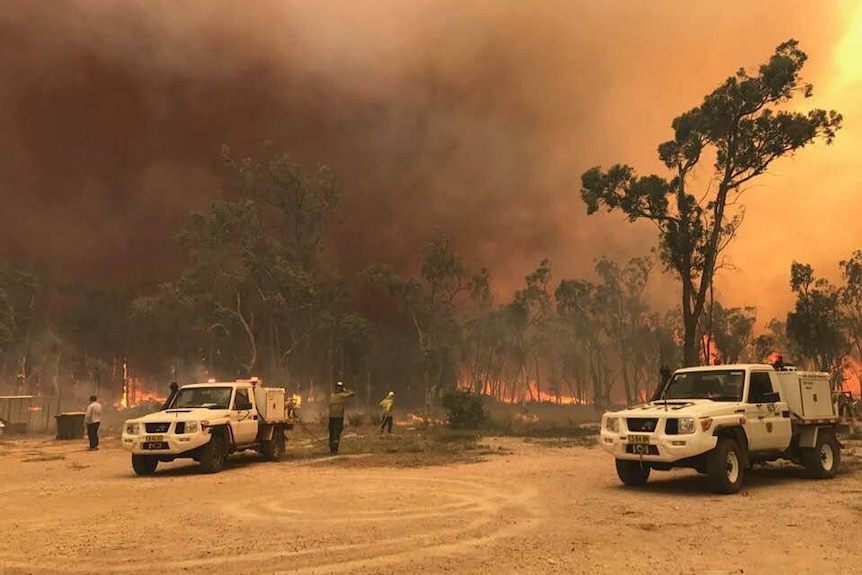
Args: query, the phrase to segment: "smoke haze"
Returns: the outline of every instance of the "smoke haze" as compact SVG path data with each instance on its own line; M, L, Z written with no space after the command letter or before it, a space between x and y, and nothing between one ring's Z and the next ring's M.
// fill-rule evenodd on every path
M587 217L578 193L580 172L594 165L624 161L644 171L660 169L654 148L670 134L670 122L741 65L758 65L783 40L796 37L811 57L805 73L821 97L815 104L845 112L847 126L833 148L804 150L748 194L748 217L730 257L740 271L725 274L720 289L730 304L757 304L763 320L787 306L790 261L800 259L828 271L862 239L857 222L844 219L845 235L824 237L812 224L790 234L787 222L832 221L858 211L860 175L851 154L860 106L838 80L838 54L853 24L851 3L777 0L694 3L681 0L477 1L432 0L343 2L166 0L20 2L0 1L0 228L0 254L31 259L60 277L126 284L169 277L180 262L173 238L191 209L202 208L219 195L218 149L226 143L239 155L256 154L267 140L307 167L329 163L344 184L343 219L334 232L333 256L349 270L380 260L406 267L436 230L447 234L471 264L488 266L506 293L546 255L552 259L557 277L588 273L599 254L626 258L645 254L656 238L649 224L627 224L617 215ZM674 283L662 281L653 295L675 304Z

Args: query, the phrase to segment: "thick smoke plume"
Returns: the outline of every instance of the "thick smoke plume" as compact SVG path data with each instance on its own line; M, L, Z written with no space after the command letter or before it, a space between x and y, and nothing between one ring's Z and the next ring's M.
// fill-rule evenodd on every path
M656 237L649 225L627 225L617 217L587 217L577 193L580 172L595 164L627 160L644 170L656 168L655 146L669 135L669 122L739 66L758 64L781 41L795 36L812 57L807 76L816 82L824 78L833 46L843 29L842 4L779 0L721 2L568 0L524 1L369 0L356 2L170 0L6 2L0 13L0 247L6 254L32 259L63 277L125 284L170 275L180 261L172 238L192 208L200 208L219 195L218 149L226 143L239 154L256 154L267 140L305 165L330 163L345 185L343 219L336 229L333 251L341 265L355 269L375 260L409 266L421 245L438 231L449 235L471 264L489 266L507 290L547 254L560 274L587 273L598 254L628 257L644 254ZM785 257L770 273L786 275L790 259Z

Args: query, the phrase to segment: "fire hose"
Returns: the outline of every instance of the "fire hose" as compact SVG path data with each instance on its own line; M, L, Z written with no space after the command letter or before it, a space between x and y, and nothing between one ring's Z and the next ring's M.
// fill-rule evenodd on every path
M306 427L304 423L301 419L297 419L297 421L306 433L315 441L322 444L326 445L326 442L316 436Z

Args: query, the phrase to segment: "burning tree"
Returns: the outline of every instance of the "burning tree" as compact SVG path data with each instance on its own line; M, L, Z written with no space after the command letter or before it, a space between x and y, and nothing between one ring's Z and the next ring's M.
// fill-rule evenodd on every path
M797 95L811 97L813 86L802 82L800 73L807 59L794 39L779 45L770 59L753 74L741 69L705 97L702 104L676 118L672 123L674 138L658 146L658 156L671 173L669 177L654 175L638 177L631 166L615 165L606 171L597 166L585 172L581 179L581 195L591 215L603 206L609 210L621 210L631 221L645 219L653 222L659 229L662 260L668 270L677 276L682 284L682 308L684 332L684 363L689 366L698 364L698 327L719 262L719 256L733 238L742 221L743 211L737 200L744 186L768 170L773 161L794 152L817 139L831 143L843 119L837 112L817 109L802 114L779 109ZM713 174L705 190L693 190L695 170L710 152L714 156Z

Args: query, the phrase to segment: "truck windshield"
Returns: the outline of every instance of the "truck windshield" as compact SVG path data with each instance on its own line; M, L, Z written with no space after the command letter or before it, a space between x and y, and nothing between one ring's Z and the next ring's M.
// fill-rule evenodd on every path
M659 400L700 399L709 399L715 401L740 402L742 397L745 371L741 370L716 370L714 371L707 371L676 373L667 383L662 393L656 395Z
M169 408L198 408L221 409L228 409L232 391L232 387L196 387L194 388L183 388L179 390Z

